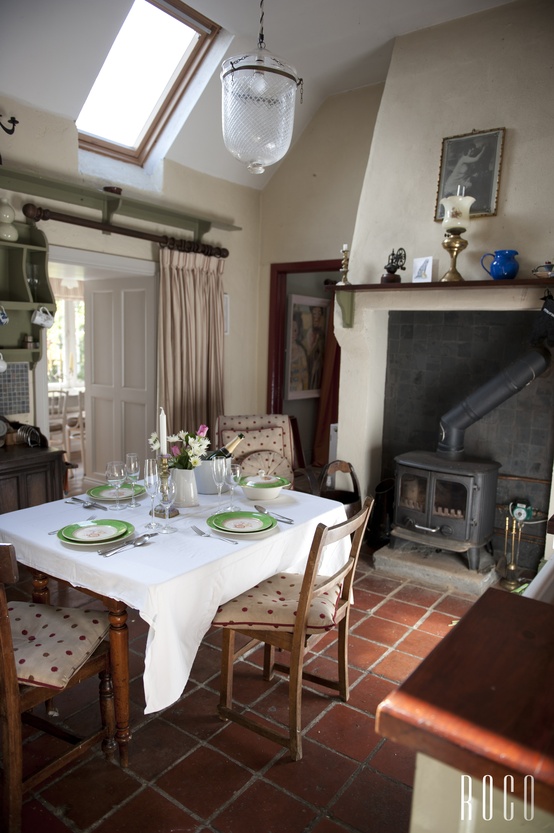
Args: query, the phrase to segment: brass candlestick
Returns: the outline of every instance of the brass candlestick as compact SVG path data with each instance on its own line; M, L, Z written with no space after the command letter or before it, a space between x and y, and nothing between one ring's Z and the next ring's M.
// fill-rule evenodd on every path
M441 282L464 282L463 278L456 268L457 255L467 247L468 241L460 236L465 229L461 229L457 232L447 232L442 242L443 248L450 254L451 260L450 268L441 279Z
M351 285L347 277L348 273L349 265L349 251L346 243L342 248L342 261L340 271L341 275L341 279L340 283L343 285Z

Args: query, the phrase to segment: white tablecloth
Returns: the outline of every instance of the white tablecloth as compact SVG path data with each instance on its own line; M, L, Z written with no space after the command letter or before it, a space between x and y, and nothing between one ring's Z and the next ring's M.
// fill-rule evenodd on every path
M116 518L132 523L140 534L149 519L150 498L142 496L137 510L116 512L110 504L108 511L89 509L59 501L0 515L0 541L14 543L18 561L70 583L122 601L139 612L141 617L150 625L145 656L144 683L147 714L166 708L181 696L201 641L208 630L218 606L278 571L299 572L303 570L317 523L336 524L346 518L343 504L294 491L284 491L276 501L267 501L265 506L293 518L295 525L280 524L269 536L240 541L236 547L224 539L200 538L189 528L193 523L208 532L205 519L216 510L216 495L199 496L200 507L181 509L179 517L170 521L178 530L175 534L159 535L144 547L127 549L110 558L102 558L95 550L66 545L48 531L85 519L94 512L97 518ZM321 573L330 575L345 561L347 545L343 542L325 552ZM237 508L253 510L253 504L245 499L239 488L236 498Z

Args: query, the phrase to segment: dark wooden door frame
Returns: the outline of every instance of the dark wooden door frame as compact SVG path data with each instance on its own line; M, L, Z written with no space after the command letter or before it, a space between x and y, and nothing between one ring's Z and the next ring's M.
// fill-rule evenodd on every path
M286 352L287 278L289 273L334 272L338 278L341 265L341 259L333 260L280 263L272 264L270 275L270 294L268 343L267 413L281 413L283 408Z

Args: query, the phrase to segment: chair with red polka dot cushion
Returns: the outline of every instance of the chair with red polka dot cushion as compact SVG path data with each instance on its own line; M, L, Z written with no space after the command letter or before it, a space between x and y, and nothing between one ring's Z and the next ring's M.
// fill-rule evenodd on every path
M348 644L349 616L353 581L358 558L373 500L368 498L359 512L347 520L334 526L318 525L308 554L305 572L301 575L281 573L271 577L221 606L213 621L214 626L222 628L222 660L219 713L223 719L233 721L287 748L294 761L302 758L301 715L302 679L333 689L345 702L349 696L348 667ZM272 680L275 670L289 675L289 724L287 735L248 716L242 709L233 708L232 696L234 662L259 644L264 643L263 679ZM336 680L304 671L304 656L321 637L334 628L338 630L338 672ZM343 567L330 577L318 575L319 567L325 547L348 538L349 555ZM290 656L289 666L275 661L275 648L288 652ZM235 634L248 638L235 650Z
M0 544L0 717L2 760L2 808L0 829L6 833L18 833L21 829L21 811L24 794L100 742L106 758L111 759L116 749L115 736L116 726L108 641L104 639L109 627L107 614L101 611L65 608L27 602L7 600L5 586L18 581L18 571L13 544ZM86 738L70 733L66 725L48 718L46 707L44 717L33 710L38 706L49 702L54 694L63 692L94 676L99 676L100 724ZM55 749L63 747L59 757L31 775L24 777L22 727L23 722L56 737Z

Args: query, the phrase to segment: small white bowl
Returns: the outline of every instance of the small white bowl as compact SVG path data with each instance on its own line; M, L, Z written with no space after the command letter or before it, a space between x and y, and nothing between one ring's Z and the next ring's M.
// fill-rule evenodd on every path
M278 497L283 487L290 486L290 481L284 478L274 475L266 475L264 471L259 471L257 475L249 476L245 476L240 479L239 484L242 488L246 498L253 501L260 500L272 500Z

